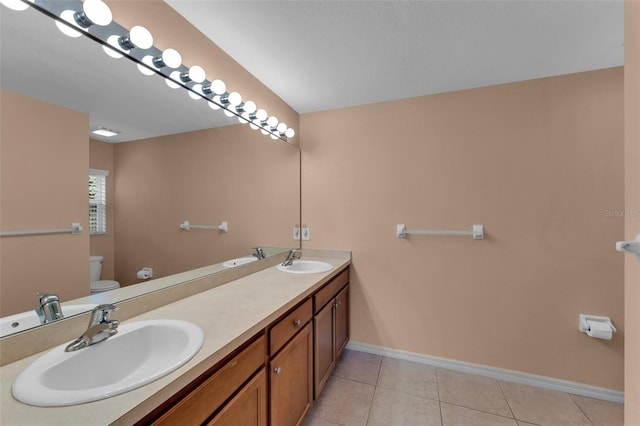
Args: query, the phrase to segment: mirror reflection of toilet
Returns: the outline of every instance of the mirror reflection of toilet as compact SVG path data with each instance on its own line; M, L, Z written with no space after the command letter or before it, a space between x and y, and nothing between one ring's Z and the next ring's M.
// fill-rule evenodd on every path
M90 290L91 294L99 293L116 289L120 287L120 285L117 281L109 280L100 280L102 265L104 259L103 256L90 256L90 277L91 281L90 286Z

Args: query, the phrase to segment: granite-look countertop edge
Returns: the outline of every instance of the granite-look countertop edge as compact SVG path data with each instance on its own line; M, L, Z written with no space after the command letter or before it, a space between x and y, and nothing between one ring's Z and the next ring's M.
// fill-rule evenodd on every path
M44 352L33 355L0 368L2 412L0 419L3 426L63 423L69 425L103 424L128 425L136 422L240 346L246 341L330 280L351 263L350 256L338 257L314 257L303 255L304 259L315 259L330 263L334 268L327 273L299 275L281 272L274 266L195 295L134 317L124 322L154 319L183 319L199 325L205 334L205 343L196 356L183 366L165 377L135 390L96 402L65 407L33 407L20 403L11 396L11 385L19 373Z

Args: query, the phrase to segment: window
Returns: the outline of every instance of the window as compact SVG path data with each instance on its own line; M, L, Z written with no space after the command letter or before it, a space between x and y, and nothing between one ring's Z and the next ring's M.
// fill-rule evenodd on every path
M109 174L109 170L89 169L89 228L90 234L106 234L106 179Z

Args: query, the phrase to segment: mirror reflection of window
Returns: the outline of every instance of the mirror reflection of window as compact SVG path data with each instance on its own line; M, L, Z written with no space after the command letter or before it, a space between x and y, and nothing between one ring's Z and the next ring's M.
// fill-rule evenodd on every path
M106 179L109 174L109 170L90 169L89 174L88 186L89 198L89 227L90 235L103 234L107 234L106 223Z

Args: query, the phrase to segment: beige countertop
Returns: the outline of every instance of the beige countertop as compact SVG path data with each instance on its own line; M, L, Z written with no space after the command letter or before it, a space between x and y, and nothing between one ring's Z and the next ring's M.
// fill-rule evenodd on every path
M200 351L185 365L161 379L129 392L99 401L66 407L34 407L19 402L13 398L11 391L12 384L19 373L45 352L39 353L6 365L0 368L1 387L0 400L1 405L0 422L3 426L18 425L36 426L53 424L82 425L132 424L207 370L287 311L330 280L339 271L350 264L349 252L345 252L345 257L303 257L307 259L321 260L331 264L334 268L330 272L314 274L293 274L279 271L273 266L223 285L175 302L127 320L123 323L136 321L158 319L179 319L189 321L200 326L205 335L204 343ZM118 319L117 311L113 318Z

